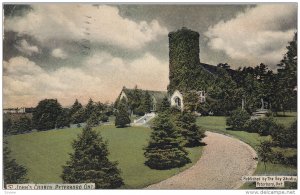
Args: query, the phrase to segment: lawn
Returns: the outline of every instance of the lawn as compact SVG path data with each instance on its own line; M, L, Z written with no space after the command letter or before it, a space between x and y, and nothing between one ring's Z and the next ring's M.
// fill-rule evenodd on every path
M17 161L28 169L28 177L32 183L61 183L60 175L62 172L62 167L69 158L68 153L72 152L71 142L76 138L77 134L81 132L81 128L68 128L70 129L54 130L39 132L35 132L27 134L10 136L8 139L9 141L9 145L12 151L12 155ZM153 170L144 165L145 158L143 154L143 147L146 146L152 129L141 127L115 128L114 126L102 126L94 128L107 140L110 153L110 160L119 162L118 166L121 170L125 185L122 188L141 188L165 179L191 166L200 158L202 147L188 148L189 156L192 161L193 162L183 167L169 170Z
M220 116L208 116L204 117L197 117L197 124L204 129L223 134L229 135L237 138L250 145L256 150L259 143L264 140L270 139L270 136L261 136L256 133L250 133L243 131L230 130L226 130L227 126L226 125L226 117ZM263 163L259 162L256 170L255 175L271 174L282 175L297 175L297 168L295 167L278 164L267 163L267 168L265 171ZM295 121L297 116L295 112L289 113L290 112L286 113L285 112L285 116L274 117L277 122L287 127L292 124L291 123ZM276 147L278 148L273 148L273 150L278 151L284 151L285 156L290 156L298 151L290 148L285 149ZM256 187L252 184L248 184L248 183L244 185L241 187L247 189Z

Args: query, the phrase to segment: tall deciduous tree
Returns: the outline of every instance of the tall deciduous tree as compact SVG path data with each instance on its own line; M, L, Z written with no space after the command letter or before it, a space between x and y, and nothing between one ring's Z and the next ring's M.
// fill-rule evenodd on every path
M183 148L182 144L182 140L180 132L176 129L176 125L172 121L169 115L161 112L154 120L152 127L153 130L151 134L151 138L148 145L145 149L146 165L153 169L169 169L177 167L181 167L190 162L190 160L188 157L188 152Z
M117 162L113 162L109 161L108 156L109 153L107 147L107 143L103 141L101 135L93 130L88 126L87 126L78 137L76 141L75 139L72 144L74 151L70 156L70 159L63 168L63 172L61 177L65 183L95 183L97 189L109 189L118 188L123 185L123 181L120 175L120 171L117 167Z
M15 159L11 158L10 154L11 152L9 148L8 149L8 144L6 140L4 140L3 157L3 163L4 179L4 183L6 188L6 184L16 184L27 183L28 181L27 177L26 179L27 173L27 169L23 166L18 164Z

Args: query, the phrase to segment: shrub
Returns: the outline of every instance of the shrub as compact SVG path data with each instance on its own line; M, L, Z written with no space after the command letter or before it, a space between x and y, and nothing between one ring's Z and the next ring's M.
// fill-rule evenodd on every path
M19 134L29 132L32 130L32 123L31 119L25 116L13 122L13 123L11 127L11 133L14 134Z
M274 128L271 132L271 134L273 141L277 146L282 147L288 147L297 148L297 121L296 121L292 123L292 125L288 128L284 128L281 124L280 128Z
M101 114L100 117L100 121L103 122L108 122L109 121L109 117L105 114Z
M232 129L239 130L243 130L244 128L245 123L250 119L250 115L244 110L239 108L239 109L236 110L232 112L230 116L228 117L226 121L226 125L231 126Z
M281 125L276 123L272 117L266 117L264 118L260 118L247 121L244 127L246 131L253 133L257 133L261 135L261 136L265 136L270 135L273 131L277 131L277 129L280 129L285 128Z

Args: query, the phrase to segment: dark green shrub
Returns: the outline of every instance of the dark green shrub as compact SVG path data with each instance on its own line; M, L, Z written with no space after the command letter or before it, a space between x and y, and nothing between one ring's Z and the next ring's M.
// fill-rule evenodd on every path
M100 117L100 121L103 122L108 122L109 121L109 117L105 114L101 114Z
M226 125L230 126L232 129L239 130L243 130L246 122L250 119L250 116L246 111L239 108L239 109L236 110L232 112L230 116L226 119Z
M265 118L260 118L247 121L244 127L245 130L252 133L257 133L263 136L265 136L270 135L273 131L277 131L277 129L280 129L285 128L281 125L276 123L272 117L263 117Z

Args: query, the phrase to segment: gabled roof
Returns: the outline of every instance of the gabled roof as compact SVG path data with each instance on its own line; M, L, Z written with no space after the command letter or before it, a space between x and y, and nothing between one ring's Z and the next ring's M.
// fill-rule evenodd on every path
M168 97L168 95L167 91L160 91L148 90L138 89L138 91L142 93L143 96L146 92L148 92L150 96L154 97L158 103L160 100L161 102L164 97ZM136 89L131 89L123 87L122 91L126 94L128 98L130 98L130 94L132 94L132 92Z

